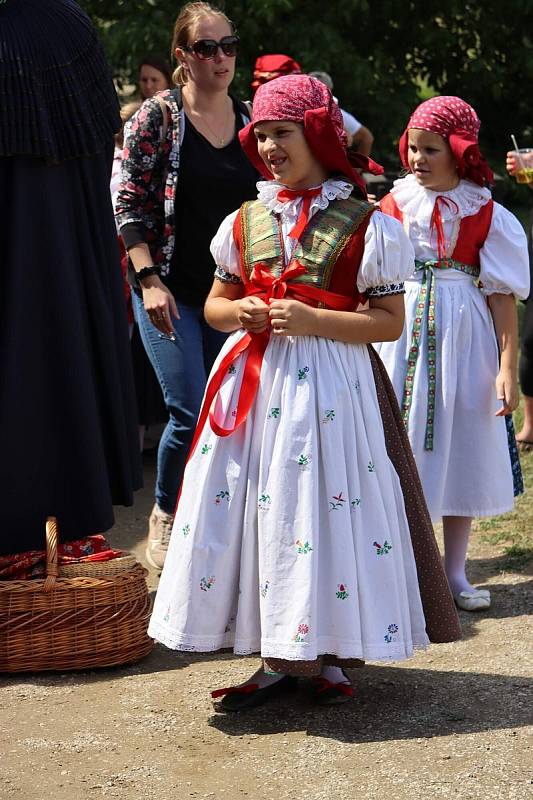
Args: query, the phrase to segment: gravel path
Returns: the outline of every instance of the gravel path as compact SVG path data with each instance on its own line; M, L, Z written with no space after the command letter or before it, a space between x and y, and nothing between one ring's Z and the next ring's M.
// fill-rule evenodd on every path
M314 709L304 683L299 693L244 715L217 714L208 695L212 688L239 682L255 669L256 660L215 654L207 657L173 653L157 645L147 659L129 667L83 673L0 676L0 800L90 800L101 797L128 800L181 800L185 798L252 798L260 800L332 800L425 800L431 798L509 800L533 798L531 657L533 589L532 571L505 572L506 561L495 547L484 545L476 535L471 552L471 575L493 591L493 609L478 615L461 613L465 637L457 644L434 646L405 663L369 667L351 672L358 688L356 700L338 708ZM136 550L141 557L145 520L150 507L150 491L141 492L134 510L120 510L112 543ZM150 573L151 587L156 585L157 575Z

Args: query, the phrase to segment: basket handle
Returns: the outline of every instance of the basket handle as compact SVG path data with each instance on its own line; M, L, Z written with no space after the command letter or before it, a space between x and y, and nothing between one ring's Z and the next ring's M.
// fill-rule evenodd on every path
M57 551L58 541L58 534L57 519L54 517L48 517L46 523L46 578L43 587L43 592L49 592L53 590L55 586L58 573L58 555Z

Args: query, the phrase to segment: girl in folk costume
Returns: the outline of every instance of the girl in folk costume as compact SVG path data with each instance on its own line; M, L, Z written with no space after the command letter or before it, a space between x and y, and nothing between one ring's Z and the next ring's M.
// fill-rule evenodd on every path
M414 112L400 141L400 158L410 174L395 182L393 189L380 203L381 210L403 221L415 250L415 270L406 283L406 324L401 337L378 348L398 395L432 519L443 518L446 573L457 605L464 610L482 610L490 607L490 592L472 587L465 574L465 562L472 517L500 514L513 508L514 485L521 477L519 462L510 463L506 418L517 406L517 329L515 297L528 297L529 281L526 240L521 225L512 214L492 200L488 185L493 175L478 148L479 120L474 110L460 98L442 96L423 102Z
M263 666L241 686L215 691L226 710L237 710L259 704L294 685L297 675L313 675L317 703L346 700L353 692L341 666L359 665L361 659L404 659L431 640L448 642L460 636L457 617L442 568L405 431L387 375L369 342L399 337L403 323L403 280L412 270L412 249L399 223L366 204L359 174L347 160L340 112L326 86L309 76L290 75L260 86L254 100L252 123L240 133L244 151L268 180L258 183L259 196L225 219L211 245L218 270L205 309L208 322L219 330L232 332L213 367L185 475L170 545L150 625L150 635L173 649L206 652L232 647L236 654L262 653ZM369 309L354 314L367 297ZM367 159L360 156L356 165L370 167Z

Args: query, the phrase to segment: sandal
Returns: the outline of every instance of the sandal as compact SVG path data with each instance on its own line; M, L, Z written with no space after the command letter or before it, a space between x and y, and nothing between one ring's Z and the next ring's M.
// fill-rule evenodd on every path
M262 705L271 699L286 692L290 692L296 690L298 682L296 677L286 675L279 680L265 687L261 688L255 683L215 690L211 694L212 699L222 698L220 706L223 710L233 712L244 710Z
M347 681L335 683L330 682L328 679L322 676L315 676L311 679L313 686L314 701L317 705L324 706L341 704L349 701L355 694L354 690L347 676L342 672Z

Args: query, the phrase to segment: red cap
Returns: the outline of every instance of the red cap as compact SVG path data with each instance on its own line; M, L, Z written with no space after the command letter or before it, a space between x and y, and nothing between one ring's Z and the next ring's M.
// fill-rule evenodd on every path
M271 54L262 56L256 59L251 87L253 93L255 94L259 86L283 75L298 74L302 72L300 65L293 59L289 56L282 54Z

